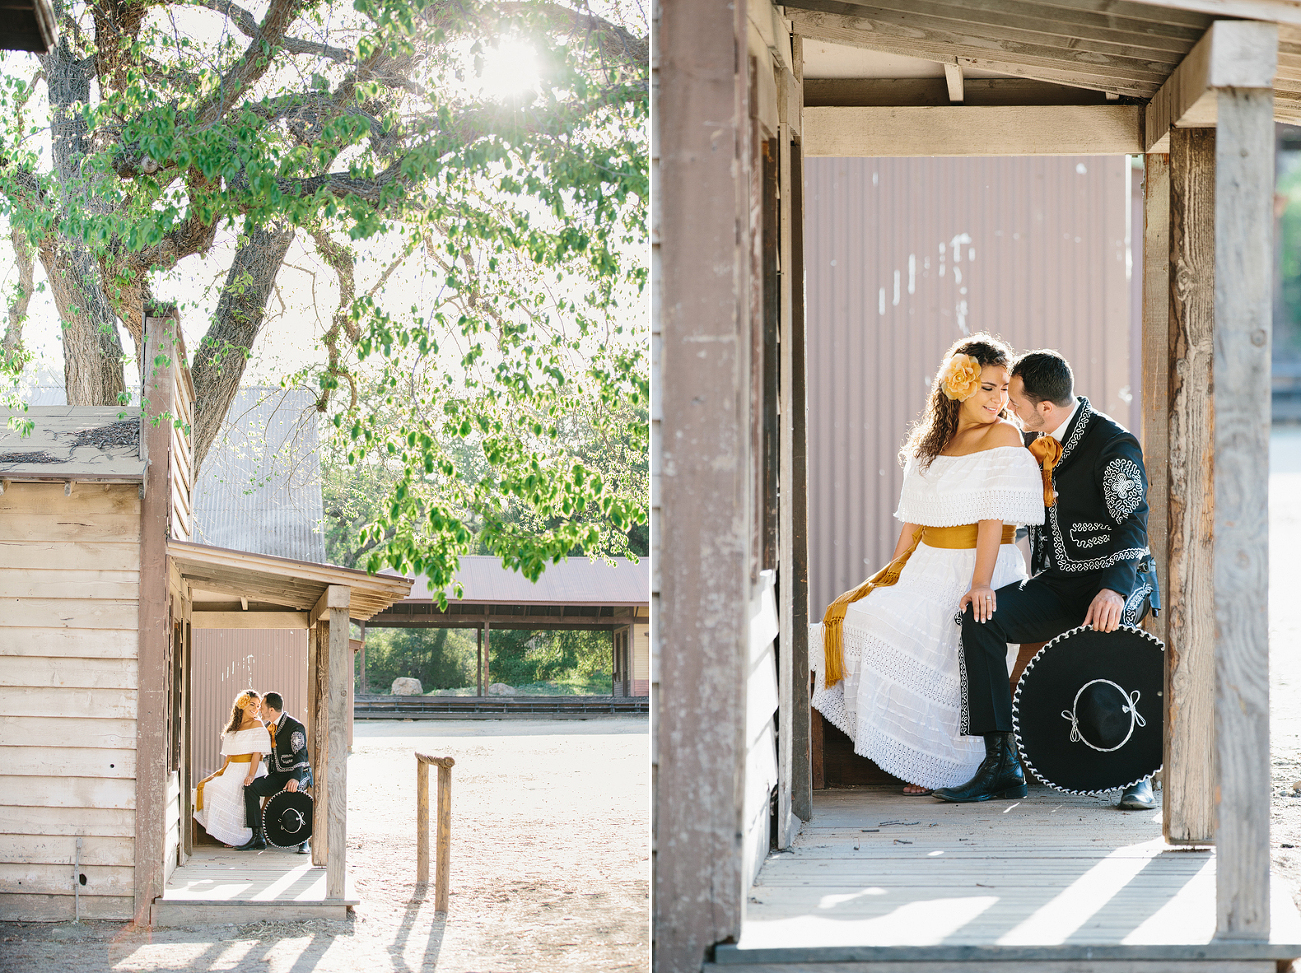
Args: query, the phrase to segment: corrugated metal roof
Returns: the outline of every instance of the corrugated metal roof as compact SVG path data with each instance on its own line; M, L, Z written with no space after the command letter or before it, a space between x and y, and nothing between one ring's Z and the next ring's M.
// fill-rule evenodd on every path
M893 517L903 478L896 456L910 424L925 406L932 377L945 349L964 334L984 329L999 335L1018 351L1055 347L1072 363L1077 391L1123 424L1134 426L1139 413L1139 389L1133 384L1128 236L1129 168L1124 157L986 159L810 159L805 162L809 467L809 600L814 618L840 593L860 583L890 559L900 527Z
M195 540L218 547L324 564L325 559L317 416L311 391L257 387L240 390L231 404L222 433L206 457L194 490Z
M647 557L635 563L625 558L615 558L613 564L579 558L548 566L537 583L529 582L523 575L504 567L499 558L492 556L462 556L456 576L463 586L463 596L456 601L463 603L528 605L547 604L621 606L645 606L649 604L650 566ZM416 581L406 601L433 601L425 578Z
M0 475L14 480L44 480L141 481L145 465L140 456L140 419L117 407L72 407L64 406L30 407L25 414L0 409ZM27 436L7 427L7 418L16 414L35 424Z

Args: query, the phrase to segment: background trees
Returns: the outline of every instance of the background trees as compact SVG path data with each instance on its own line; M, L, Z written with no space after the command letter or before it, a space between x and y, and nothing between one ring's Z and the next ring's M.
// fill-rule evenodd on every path
M359 0L351 7L317 0L272 0L248 7L226 0L99 0L56 5L62 40L40 60L10 57L0 84L0 190L16 257L17 281L2 347L9 372L21 370L30 302L42 271L62 327L65 383L71 405L122 403L142 347L141 322L152 302L182 302L196 390L195 454L201 464L278 302L278 326L325 318L318 359L288 378L318 388L317 408L336 430L336 459L377 484L365 518L352 524L357 559L428 574L435 588L449 585L457 553L482 548L535 577L549 561L576 549L620 551L645 516L646 499L602 460L616 451L645 454L649 382L639 312L646 280L648 53L643 8L535 2ZM313 283L286 287L287 261L296 253L315 260ZM490 85L495 62L515 86ZM218 285L207 295L199 285L215 270Z

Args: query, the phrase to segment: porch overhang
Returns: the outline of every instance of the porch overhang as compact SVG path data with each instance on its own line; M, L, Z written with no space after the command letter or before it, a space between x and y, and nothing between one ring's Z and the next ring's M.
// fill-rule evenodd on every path
M409 595L413 580L392 575L372 575L353 569L218 548L190 542L168 540L166 553L182 578L196 591L225 596L239 604L195 598L195 617L210 611L233 617L223 620L234 622L240 609L243 616L266 615L266 628L309 627L329 606L326 595L332 586L345 586L352 592L347 606L350 619L365 621ZM244 606L251 602L258 609L249 613ZM254 627L249 623L222 627ZM288 614L295 622L276 617Z

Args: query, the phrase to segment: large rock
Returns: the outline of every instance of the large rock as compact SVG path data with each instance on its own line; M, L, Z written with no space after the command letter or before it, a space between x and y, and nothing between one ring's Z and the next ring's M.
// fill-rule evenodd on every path
M423 690L421 682L418 679L410 677L400 677L395 679L390 690L392 695L410 696L423 695Z
M515 688L506 684L500 683L493 683L487 688L488 695L512 696L517 694Z

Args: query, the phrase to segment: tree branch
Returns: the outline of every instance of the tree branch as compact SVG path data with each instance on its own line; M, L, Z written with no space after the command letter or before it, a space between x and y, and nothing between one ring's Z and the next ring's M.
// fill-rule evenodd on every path
M14 227L10 234L18 270L19 278L16 290L8 309L8 325L0 349L6 359L11 360L23 352L23 328L34 289L34 251L28 243L25 232L20 227Z
M326 44L293 37L285 37L279 42L279 46L289 53L320 56L339 63L345 63L351 59L352 52ZM252 13L229 0L196 0L195 4L225 15L246 36L251 38L257 36L258 25Z
M224 75L218 89L218 94L199 109L197 116L200 124L211 124L226 113L244 93L270 70L276 50L281 47L289 26L296 19L304 4L304 0L271 0L266 16L253 35L244 53Z

